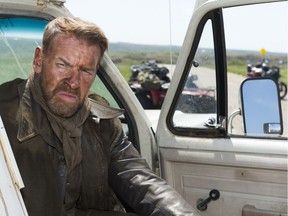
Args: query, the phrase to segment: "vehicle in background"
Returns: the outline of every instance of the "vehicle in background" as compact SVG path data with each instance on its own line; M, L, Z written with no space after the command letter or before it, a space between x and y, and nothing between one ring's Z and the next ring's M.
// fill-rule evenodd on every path
M247 74L246 76L251 78L268 77L273 79L278 84L279 88L279 90L280 98L283 99L286 97L287 93L287 84L280 80L281 75L280 72L280 68L276 66L270 66L269 64L269 60L266 59L261 62L259 62L253 66L250 64L247 65Z
M287 100L280 101L278 88L274 80L265 78L249 79L227 72L227 59L231 41L236 41L241 44L243 50L251 48L251 44L257 44L266 32L267 28L257 28L257 40L253 42L250 34L244 34L249 26L258 26L271 16L267 16L267 10L276 10L279 15L278 21L282 26L271 25L271 31L279 33L270 35L269 43L279 42L285 46L288 36L281 27L288 26L288 19L282 19L288 14L280 9L287 7L288 1L260 0L195 0L195 6L168 90L162 105L161 110L144 110L129 85L106 53L91 90L107 98L111 106L127 110L121 117L122 125L130 140L152 169L176 189L203 216L212 216L287 215ZM51 20L58 16L73 16L66 8L63 0L44 1L36 0L0 0L1 27L0 54L0 84L17 77L27 78L31 70L31 63L36 45L40 44L44 26ZM1 129L0 165L6 172L0 172L0 215L27 215L20 195L22 185L17 172L17 166L14 159L9 152L9 140L5 139L4 131L5 125ZM214 99L210 109L204 112L186 111L189 109L193 110L197 104L208 105L207 98L200 99L195 103L189 103L184 111L179 109L184 101L180 98L186 93L190 78L199 89L214 90L209 93ZM152 125L149 119L154 117L148 111L153 111L156 117ZM287 58L287 53L282 55Z
M146 72L149 74L155 75L157 77L164 83L170 83L169 70L166 66L159 67L158 64L157 60L148 60L146 63L138 65L133 65L130 67L131 75L129 80L128 83L139 82L139 80L138 76L140 72Z
M128 80L129 85L135 94L140 103L144 109L161 109L164 100L170 83L169 71L167 67L159 67L156 60L148 60L146 63L138 65L133 65L130 67L131 75L129 81Z

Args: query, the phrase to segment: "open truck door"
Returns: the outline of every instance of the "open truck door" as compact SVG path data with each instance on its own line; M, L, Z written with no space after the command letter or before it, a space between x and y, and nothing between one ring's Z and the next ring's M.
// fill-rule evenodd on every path
M278 84L275 80L263 78L246 80L246 77L228 73L227 66L227 58L233 58L233 51L230 45L233 40L240 41L242 48L237 54L243 56L241 64L245 66L251 53L251 43L257 44L261 39L261 35L273 30L272 38L264 43L269 47L269 43L281 43L287 47L287 30L288 22L287 15L287 1L268 3L268 1L242 1L220 0L218 1L197 1L194 10L182 49L180 53L170 86L161 111L156 133L156 139L159 146L159 158L162 177L181 193L187 201L197 209L201 215L226 216L271 215L287 215L287 99L280 100L279 95ZM271 23L263 29L259 23L266 22L269 9L274 10L278 7L286 8L286 10L279 10L279 22L286 26L286 30L277 28ZM259 34L258 41L249 41L250 34ZM287 52L278 55L284 59L287 66ZM190 82L197 86L197 96ZM254 31L249 31L250 25L254 26ZM190 78L197 75L197 80ZM286 34L281 38L278 34ZM240 63L235 61L235 65Z

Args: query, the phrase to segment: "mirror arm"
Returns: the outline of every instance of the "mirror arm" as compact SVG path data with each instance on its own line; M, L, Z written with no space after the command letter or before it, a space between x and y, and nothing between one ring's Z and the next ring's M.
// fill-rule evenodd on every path
M233 127L232 122L235 116L240 115L241 115L241 110L239 107L238 109L232 112L228 119L228 134L232 134L232 129Z

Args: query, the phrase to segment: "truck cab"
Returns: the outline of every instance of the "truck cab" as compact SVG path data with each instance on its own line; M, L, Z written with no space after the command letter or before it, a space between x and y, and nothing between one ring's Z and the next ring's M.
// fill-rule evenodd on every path
M125 113L120 117L124 130L135 147L147 161L151 168L171 185L202 215L236 216L263 215L287 215L287 97L281 100L278 82L267 77L251 78L230 72L234 66L243 65L257 61L252 52L265 45L268 50L271 44L278 44L284 51L276 51L271 55L270 64L276 64L287 75L287 40L288 36L287 1L261 0L195 0L194 8L184 41L171 77L171 82L161 110L144 110L111 58L106 54L91 90L107 98L111 106L125 109ZM47 23L58 16L73 16L65 6L65 0L44 1L40 0L11 1L0 0L1 27L0 54L0 84L17 77L28 78L31 69L35 46L40 45L44 28ZM3 171L0 175L0 215L27 215L20 191L26 184L22 181L5 132L5 125L1 124L1 136L0 163ZM268 10L279 11L274 23L270 22ZM194 86L206 93L195 97ZM236 54L242 56L241 62L232 59ZM235 41L239 43L241 49L234 50ZM263 40L264 34L269 34L270 40ZM260 36L252 41L251 34ZM281 23L282 28L275 24Z

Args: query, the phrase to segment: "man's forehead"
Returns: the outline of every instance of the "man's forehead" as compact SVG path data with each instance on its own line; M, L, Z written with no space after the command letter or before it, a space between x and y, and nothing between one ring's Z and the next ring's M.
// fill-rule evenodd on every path
M75 48L76 45L82 46L87 48L87 51L90 50L90 52L101 52L100 46L97 44L89 44L85 39L74 36L76 35L70 34L58 34L54 36L54 37L51 41L50 46L50 50L54 48L55 49L66 46L67 47L72 49Z

